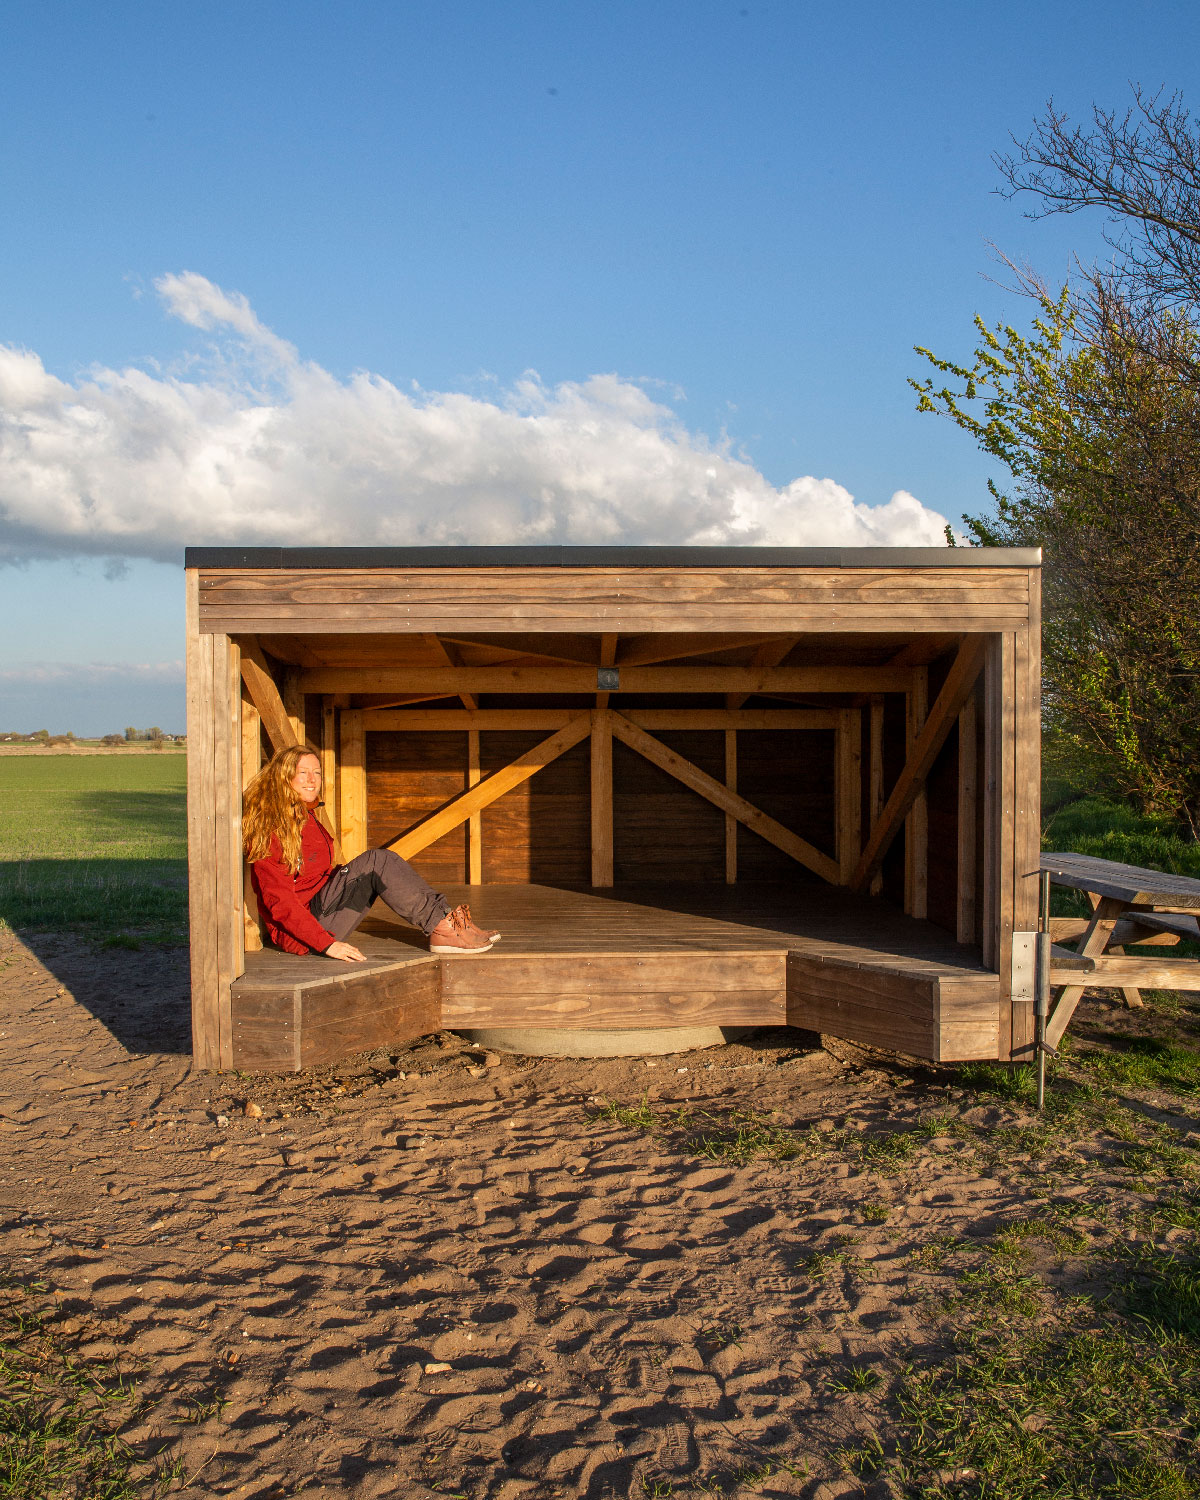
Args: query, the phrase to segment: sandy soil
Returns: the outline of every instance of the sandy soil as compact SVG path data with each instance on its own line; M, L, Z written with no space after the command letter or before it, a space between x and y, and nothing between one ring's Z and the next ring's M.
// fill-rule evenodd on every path
M950 1107L979 1127L1007 1117L1007 1106L963 1096L950 1071L922 1070L798 1032L761 1033L728 1048L654 1060L541 1061L474 1051L449 1034L300 1078L196 1074L189 1065L184 953L104 951L67 938L27 945L0 933L0 1030L6 1093L0 1105L0 1196L10 1266L46 1278L69 1309L93 1316L88 1339L143 1367L134 1442L171 1444L186 1472L175 1493L258 1497L466 1495L470 1500L698 1493L701 1482L770 1495L830 1497L891 1493L847 1474L838 1447L874 1425L870 1398L837 1391L832 1377L852 1363L885 1369L938 1352L927 1303L941 1237L987 1234L1022 1206L1029 1184L1018 1171L991 1176L955 1137L932 1137L900 1170L870 1170L853 1151L821 1151L821 1137L890 1128ZM809 1143L798 1158L731 1164L697 1155L683 1128L653 1134L595 1116L597 1101L639 1102L769 1112ZM805 1260L823 1250L845 1258L845 1274L806 1276Z

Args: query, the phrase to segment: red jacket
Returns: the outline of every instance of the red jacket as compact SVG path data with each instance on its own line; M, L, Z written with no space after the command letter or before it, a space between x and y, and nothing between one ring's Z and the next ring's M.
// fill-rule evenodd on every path
M329 879L333 863L331 835L311 814L302 829L300 872L294 875L284 862L280 840L273 835L268 855L252 863L252 880L261 916L273 943L287 952L302 955L314 950L323 953L335 940L334 935L326 930L309 911L309 904Z

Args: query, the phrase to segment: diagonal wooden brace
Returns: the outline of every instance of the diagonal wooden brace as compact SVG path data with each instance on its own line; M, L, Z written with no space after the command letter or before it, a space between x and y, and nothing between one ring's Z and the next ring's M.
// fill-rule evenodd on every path
M1091 921L1075 952L1075 958L1090 959L1102 954L1124 909L1124 903L1114 898L1106 897L1100 899L1094 910ZM1061 989L1048 1019L1046 1029L1046 1044L1056 1049L1064 1034L1086 986L1069 985Z
M838 864L806 841L630 721L618 712L610 710L613 735L631 748L747 827L831 884L838 885L840 874Z
M862 891L868 886L907 816L974 685L984 660L987 638L982 635L968 635L964 639L944 683L857 864L850 882L851 889Z
M449 802L411 829L385 846L407 859L429 846L547 765L587 737L591 730L592 714L585 710L564 727L506 766L496 771Z
M284 704L278 687L271 673L262 650L254 638L245 636L241 641L241 677L253 704L260 716L274 750L278 751L299 743Z

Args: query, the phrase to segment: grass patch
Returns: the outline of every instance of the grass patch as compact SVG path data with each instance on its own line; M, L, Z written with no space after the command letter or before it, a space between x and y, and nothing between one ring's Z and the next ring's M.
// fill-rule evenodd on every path
M1051 850L1069 850L1118 862L1200 878L1200 845L1181 835L1177 827L1166 820L1157 820L1140 815L1128 804L1096 796L1087 796L1067 803L1050 814L1043 823L1042 847Z
M6 811L0 826L0 921L19 930L73 930L137 942L180 942L186 940L186 756L0 757L0 792Z
M645 1095L637 1105L628 1105L612 1099L586 1112L589 1121L609 1123L662 1136L679 1149L691 1155L740 1166L756 1160L786 1161L815 1154L825 1138L810 1132L803 1135L783 1127L761 1111L732 1106L724 1109L692 1110L684 1106L655 1108Z
M1076 1054L1074 1061L1077 1067L1103 1085L1127 1088L1161 1089L1181 1094L1200 1093L1200 1052L1175 1042L1146 1037L1112 1035L1105 1039L1110 1050Z
M1033 1067L996 1063L978 1062L962 1064L956 1069L955 1081L965 1089L1003 1099L1012 1103L1033 1104L1036 1099L1036 1076Z
M898 1394L899 1450L896 1465L910 1495L986 1497L990 1500L1044 1500L1068 1496L1080 1500L1186 1500L1195 1495L1200 1469L1195 1443L1197 1413L1200 1409L1200 1361L1195 1350L1166 1350L1115 1316L1088 1328L1085 1309L1047 1326L975 1333L948 1364L910 1374Z
M119 1435L121 1426L135 1413L134 1381L113 1362L93 1359L82 1353L43 1283L24 1285L9 1281L0 1285L0 1494L8 1500L43 1500L68 1496L75 1500L138 1500L179 1478L179 1465L140 1456Z
M897 1168L905 1164L921 1146L933 1139L951 1135L971 1134L971 1130L950 1113L931 1116L912 1127L886 1132L869 1137L861 1143L860 1156L865 1165L885 1170Z

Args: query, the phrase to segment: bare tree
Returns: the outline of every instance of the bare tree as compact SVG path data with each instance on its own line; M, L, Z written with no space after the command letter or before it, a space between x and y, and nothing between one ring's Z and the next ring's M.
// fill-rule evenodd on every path
M1014 150L994 157L1009 196L1031 195L1037 202L1026 214L1033 219L1098 207L1109 215L1105 238L1114 251L1114 266L1106 278L1111 290L1151 309L1194 308L1200 304L1200 134L1177 92L1164 99L1162 90L1149 97L1139 85L1134 87L1134 104L1123 113L1093 107L1090 125L1075 125L1049 101L1046 114L1023 141L1013 137Z

